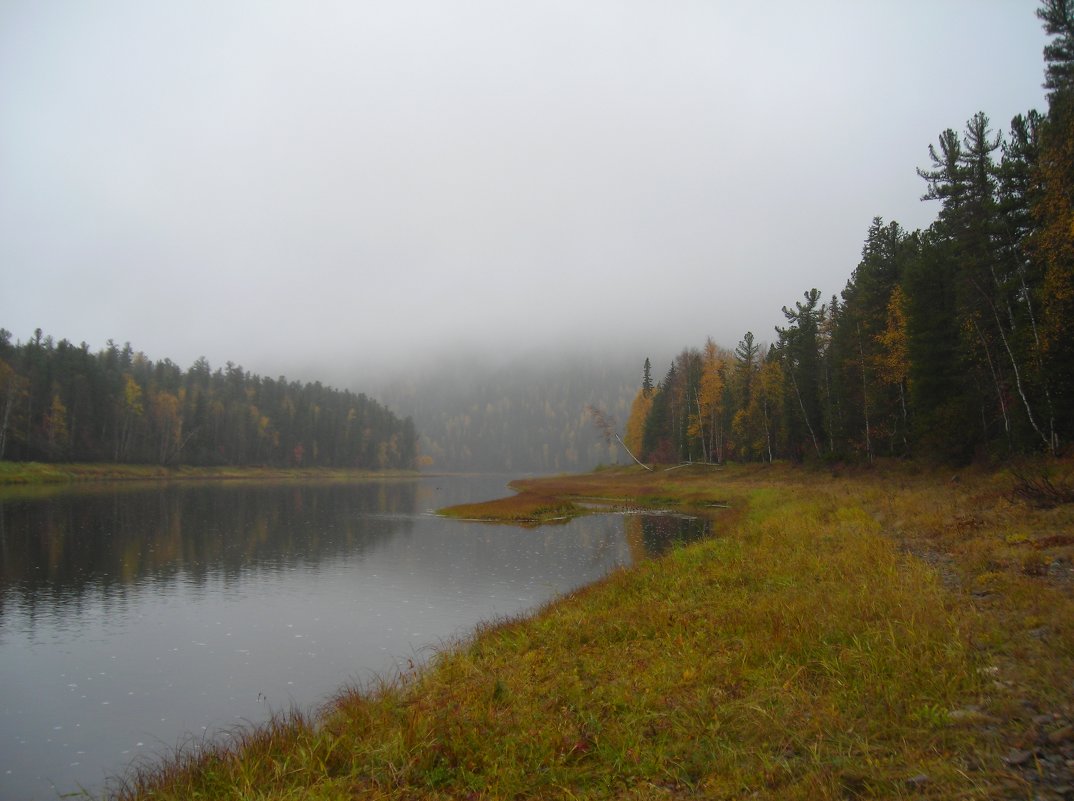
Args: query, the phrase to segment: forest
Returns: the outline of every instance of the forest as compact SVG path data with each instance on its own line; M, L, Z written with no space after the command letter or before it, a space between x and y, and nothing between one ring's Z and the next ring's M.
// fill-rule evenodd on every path
M165 465L255 465L381 469L413 469L416 458L416 434L412 420L400 418L369 397L320 385L259 377L230 362L214 371L203 357L186 372L168 359L154 362L127 344L121 348L110 340L106 348L94 354L86 343L76 346L64 339L57 343L38 330L26 343L11 342L11 333L0 328L0 459L19 460L146 463Z
M652 462L795 459L872 459L880 454L955 462L1033 452L1056 454L1068 449L1074 430L1074 9L1065 0L1045 0L1037 12L1050 39L1044 51L1048 109L1017 115L1006 132L996 132L986 112L976 113L959 132L948 127L928 149L929 166L917 170L924 183L923 200L939 204L936 219L926 230L907 231L897 222L874 218L866 234L861 259L841 293L825 299L815 287L783 311L786 321L766 348L748 331L732 353L711 342L681 352L657 384L647 359L625 431L625 444L640 459Z

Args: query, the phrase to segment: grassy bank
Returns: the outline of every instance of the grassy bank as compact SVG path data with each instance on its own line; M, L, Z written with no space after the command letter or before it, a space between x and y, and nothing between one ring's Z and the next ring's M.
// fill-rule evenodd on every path
M0 461L0 485L34 485L102 481L216 480L349 479L361 477L382 477L390 475L417 475L409 472L379 472L324 468L213 467L193 467L189 466L169 467L153 465L103 463L52 463Z
M1062 797L1066 752L1074 740L1070 678L1074 673L1074 603L1069 587L1072 505L1042 508L1013 498L1007 474L918 474L902 466L841 477L777 467L649 473L629 470L517 483L518 490L582 510L596 498L613 505L706 508L725 503L732 511L716 537L618 573L527 618L490 626L425 667L380 686L344 692L314 716L292 716L246 734L232 750L191 751L130 781L126 798L298 799L379 798L923 798Z

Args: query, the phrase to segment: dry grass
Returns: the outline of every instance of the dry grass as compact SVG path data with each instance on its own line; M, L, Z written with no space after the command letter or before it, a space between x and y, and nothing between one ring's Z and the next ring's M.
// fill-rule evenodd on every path
M1070 560L1071 506L1043 510L1012 502L1009 474L964 474L955 481L896 465L839 478L787 468L687 469L656 475L628 470L518 484L546 499L605 498L626 506L649 502L698 506L727 501L739 512L719 536L618 573L527 618L489 626L424 669L378 686L346 691L313 718L293 717L248 734L240 746L165 765L131 781L122 797L179 799L722 798L798 799L1032 797L1031 776L1002 761L1009 750L1040 740L1043 712L1068 709L1074 637L1070 585L1062 575Z

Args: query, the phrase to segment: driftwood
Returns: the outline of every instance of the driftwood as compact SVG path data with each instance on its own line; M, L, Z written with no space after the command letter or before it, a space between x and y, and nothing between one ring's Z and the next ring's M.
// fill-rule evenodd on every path
M594 426L600 430L605 442L610 444L612 436L618 442L633 460L651 473L654 469L646 465L637 458L625 444L615 429L617 424L615 418L598 407L587 404L585 408L587 413L591 416Z
M614 437L635 462L648 471L653 472L653 468L638 460L622 440L616 432Z
M720 469L722 465L713 464L688 462L684 462L667 468L662 472L667 472L684 467L695 466L705 466L710 467L713 469Z

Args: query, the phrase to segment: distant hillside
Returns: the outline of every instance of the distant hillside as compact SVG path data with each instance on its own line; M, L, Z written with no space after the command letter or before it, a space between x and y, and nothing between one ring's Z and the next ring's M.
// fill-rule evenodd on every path
M618 446L605 444L586 411L587 404L600 407L624 424L641 380L641 364L634 359L573 355L560 357L520 358L497 366L458 359L425 369L415 376L391 381L378 393L380 400L401 414L412 417L419 432L419 452L432 469L491 472L540 473L582 470L629 459Z

